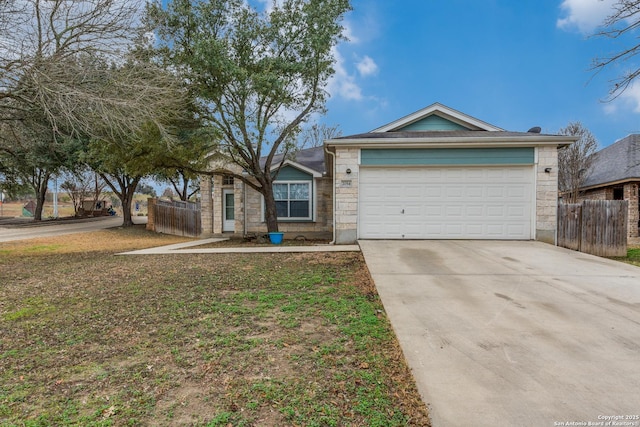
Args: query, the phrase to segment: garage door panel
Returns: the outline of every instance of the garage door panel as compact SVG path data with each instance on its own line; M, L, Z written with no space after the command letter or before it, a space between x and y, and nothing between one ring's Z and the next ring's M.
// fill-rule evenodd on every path
M465 238L480 239L531 239L534 178L533 166L515 167L456 167L392 168L376 167L360 169L359 238L418 239L424 238L461 239Z
M484 196L484 187L480 186L474 186L472 185L466 188L466 197L470 199L482 199Z
M467 218L483 218L485 215L485 210L483 206L481 205L469 205L465 207L465 214Z

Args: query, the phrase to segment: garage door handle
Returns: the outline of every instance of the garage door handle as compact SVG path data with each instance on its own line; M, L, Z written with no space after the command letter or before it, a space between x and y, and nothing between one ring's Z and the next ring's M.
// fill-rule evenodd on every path
M405 212L405 211L403 208L401 212L403 215Z

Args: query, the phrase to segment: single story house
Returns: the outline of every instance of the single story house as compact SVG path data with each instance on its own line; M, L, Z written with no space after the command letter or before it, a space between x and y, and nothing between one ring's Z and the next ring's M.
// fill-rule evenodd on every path
M509 132L436 102L421 110L366 133L326 140L323 146L300 151L293 159L285 161L274 185L279 213L279 227L289 238L298 236L331 238L336 244L349 244L361 239L494 239L537 240L554 243L556 234L557 186L557 148L575 142L576 137L541 134L538 127L526 132ZM205 235L233 234L242 235L266 231L262 195L240 182L223 176L201 182L202 194L213 194L202 199L203 231Z
M629 201L628 228L628 237L633 238L639 237L640 217L639 195L640 181L640 134L632 134L593 154L591 166L585 177L584 183L580 190L580 199L603 200L625 200Z

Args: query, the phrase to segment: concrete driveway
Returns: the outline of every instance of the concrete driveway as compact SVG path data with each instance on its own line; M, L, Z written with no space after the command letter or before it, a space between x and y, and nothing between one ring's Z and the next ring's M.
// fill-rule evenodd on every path
M386 310L416 379L419 390L430 410L434 427L463 426L525 426L614 425L640 426L640 268L536 242L462 241L360 241L361 248Z

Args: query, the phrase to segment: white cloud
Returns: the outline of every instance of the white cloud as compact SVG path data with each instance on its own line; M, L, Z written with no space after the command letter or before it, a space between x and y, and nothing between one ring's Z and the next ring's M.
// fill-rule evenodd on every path
M612 12L612 7L617 0L564 0L560 6L565 16L557 20L557 27L567 31L576 29L580 32L586 34L592 33Z
M378 67L374 60L370 56L365 56L362 60L357 63L356 66L361 76L375 75L378 71Z
M618 107L616 103L614 102L607 102L609 103L605 103L603 109L605 114L608 115L614 115L618 111Z
M626 89L620 96L621 102L625 104L632 109L633 113L640 113L640 84L635 83L626 88Z
M346 19L343 23L343 35L347 40L350 43L359 43L360 39L355 35L354 30L354 26L347 20Z
M337 95L348 100L360 100L363 98L362 91L358 84L357 84L353 75L349 74L346 68L344 59L336 46L333 50L334 57L336 61L334 65L335 74L334 75L329 83L327 90L333 96Z
M630 111L634 113L640 114L640 82L638 83L633 83L629 86L616 99L605 104L604 111L607 115L613 115L625 111Z

